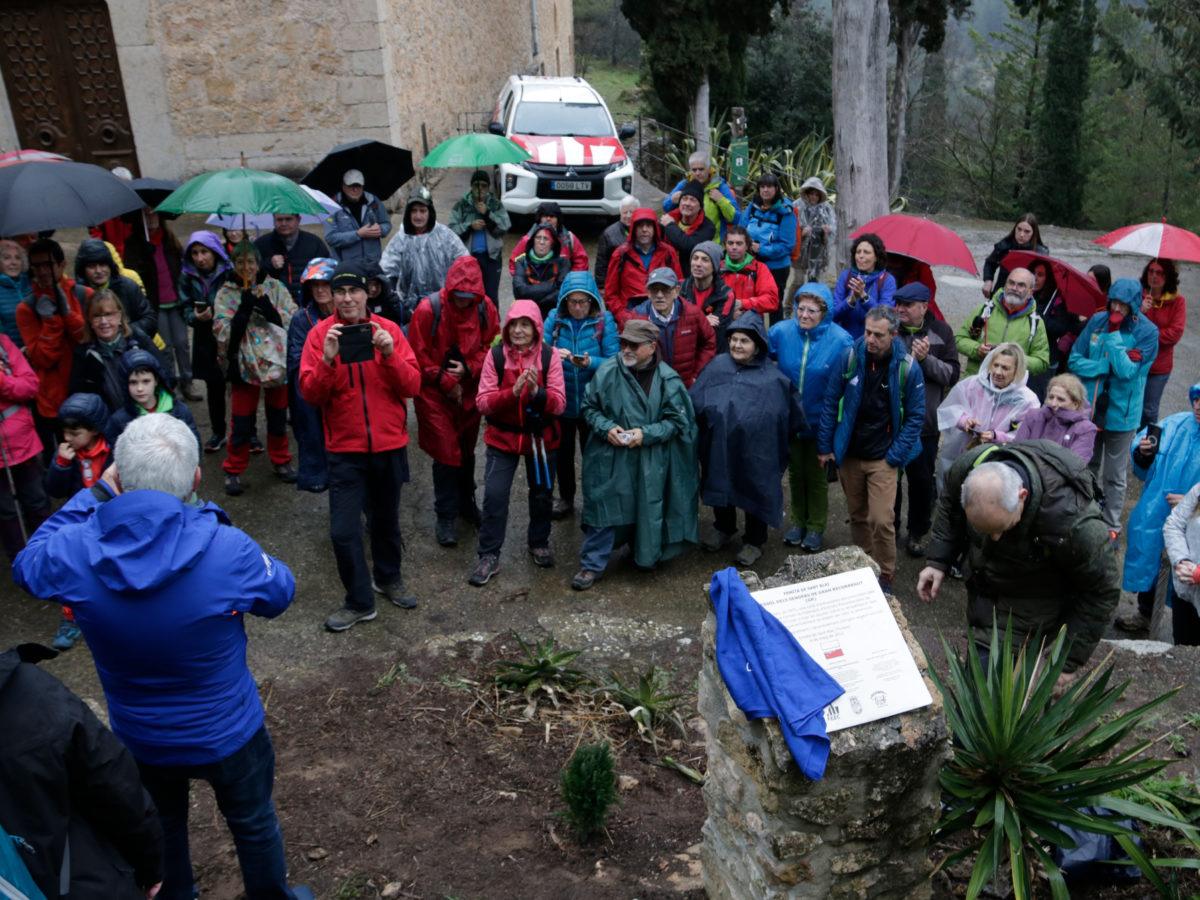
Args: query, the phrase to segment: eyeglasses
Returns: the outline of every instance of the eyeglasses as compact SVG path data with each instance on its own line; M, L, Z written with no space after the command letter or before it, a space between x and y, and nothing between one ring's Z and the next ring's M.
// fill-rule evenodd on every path
M340 286L332 288L332 293L335 299L343 299L349 297L355 297L359 294L366 295L366 289L358 285Z
M1165 270L1159 267L1152 267L1147 270L1148 274L1153 275L1165 275Z
M819 308L802 306L797 308L797 315L819 315L823 312Z
M637 342L620 338L619 343L620 349L626 349L635 350L639 347L648 342Z
M570 306L589 306L591 302L590 298L568 298L566 303Z

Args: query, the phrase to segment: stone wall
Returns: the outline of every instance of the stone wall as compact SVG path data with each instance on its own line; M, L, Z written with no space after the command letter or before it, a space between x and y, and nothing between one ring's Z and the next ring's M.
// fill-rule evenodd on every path
M926 675L934 706L833 733L825 777L816 783L807 779L794 763L776 719L747 721L726 690L715 659L715 616L710 612L703 628L703 660L699 683L699 709L707 729L708 777L703 791L709 815L703 827L702 862L707 893L716 900L773 900L806 897L839 900L854 898L922 898L930 896L925 842L940 809L940 791L936 774L950 754L948 731L939 696ZM874 565L860 548L846 547L807 557L790 557L784 567L762 584L753 573L742 573L752 591L807 580ZM911 636L899 604L892 599L892 610L923 675L928 671L923 652Z
M413 149L416 162L422 157L421 124L425 123L430 147L457 132L457 113L490 111L506 76L519 73L574 74L572 0L478 0L472 3L446 3L433 0L215 0L204 5L168 0L108 0L142 174L179 179L238 164L243 153L248 166L299 175L334 145L359 138L377 138ZM9 150L18 146L11 115L0 116L0 145ZM532 5L537 4L538 54L532 52Z

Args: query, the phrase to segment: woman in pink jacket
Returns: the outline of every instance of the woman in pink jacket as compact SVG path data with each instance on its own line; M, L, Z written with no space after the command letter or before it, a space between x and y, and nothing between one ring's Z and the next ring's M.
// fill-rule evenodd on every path
M0 464L9 471L0 480L0 543L11 562L24 547L26 540L50 515L49 502L43 486L43 469L38 458L43 448L36 431L32 413L27 403L37 396L39 383L38 378L26 358L7 335L0 334Z

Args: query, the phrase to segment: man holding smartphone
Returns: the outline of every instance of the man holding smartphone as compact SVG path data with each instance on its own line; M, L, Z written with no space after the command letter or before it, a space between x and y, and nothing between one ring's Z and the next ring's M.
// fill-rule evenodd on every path
M379 592L401 608L414 609L417 600L404 586L401 573L401 537L398 518L401 485L408 480L406 401L420 390L421 376L415 356L398 324L369 313L366 274L358 262L341 262L330 279L336 313L315 325L307 337L301 359L299 389L304 399L321 411L329 463L330 531L339 575L346 590L344 605L325 620L327 629L340 632L376 617L374 593ZM370 504L370 535L374 573L368 571L362 537L361 515L366 502Z

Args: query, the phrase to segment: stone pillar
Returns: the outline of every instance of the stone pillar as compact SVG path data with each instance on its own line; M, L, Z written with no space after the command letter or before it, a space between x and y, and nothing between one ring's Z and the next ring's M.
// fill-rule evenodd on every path
M940 810L938 771L951 752L941 698L928 678L926 658L911 635L898 603L893 598L890 605L934 699L933 706L833 733L825 777L819 782L808 781L794 762L775 718L748 722L727 691L715 658L715 615L710 611L703 627L703 654L698 703L707 730L708 776L703 791L708 812L701 851L704 878L709 897L719 900L776 900L805 897L839 900L854 898L926 898L931 895L926 841ZM804 581L865 567L878 568L860 548L844 547L811 556L794 556L764 584L752 572L741 575L752 591Z

